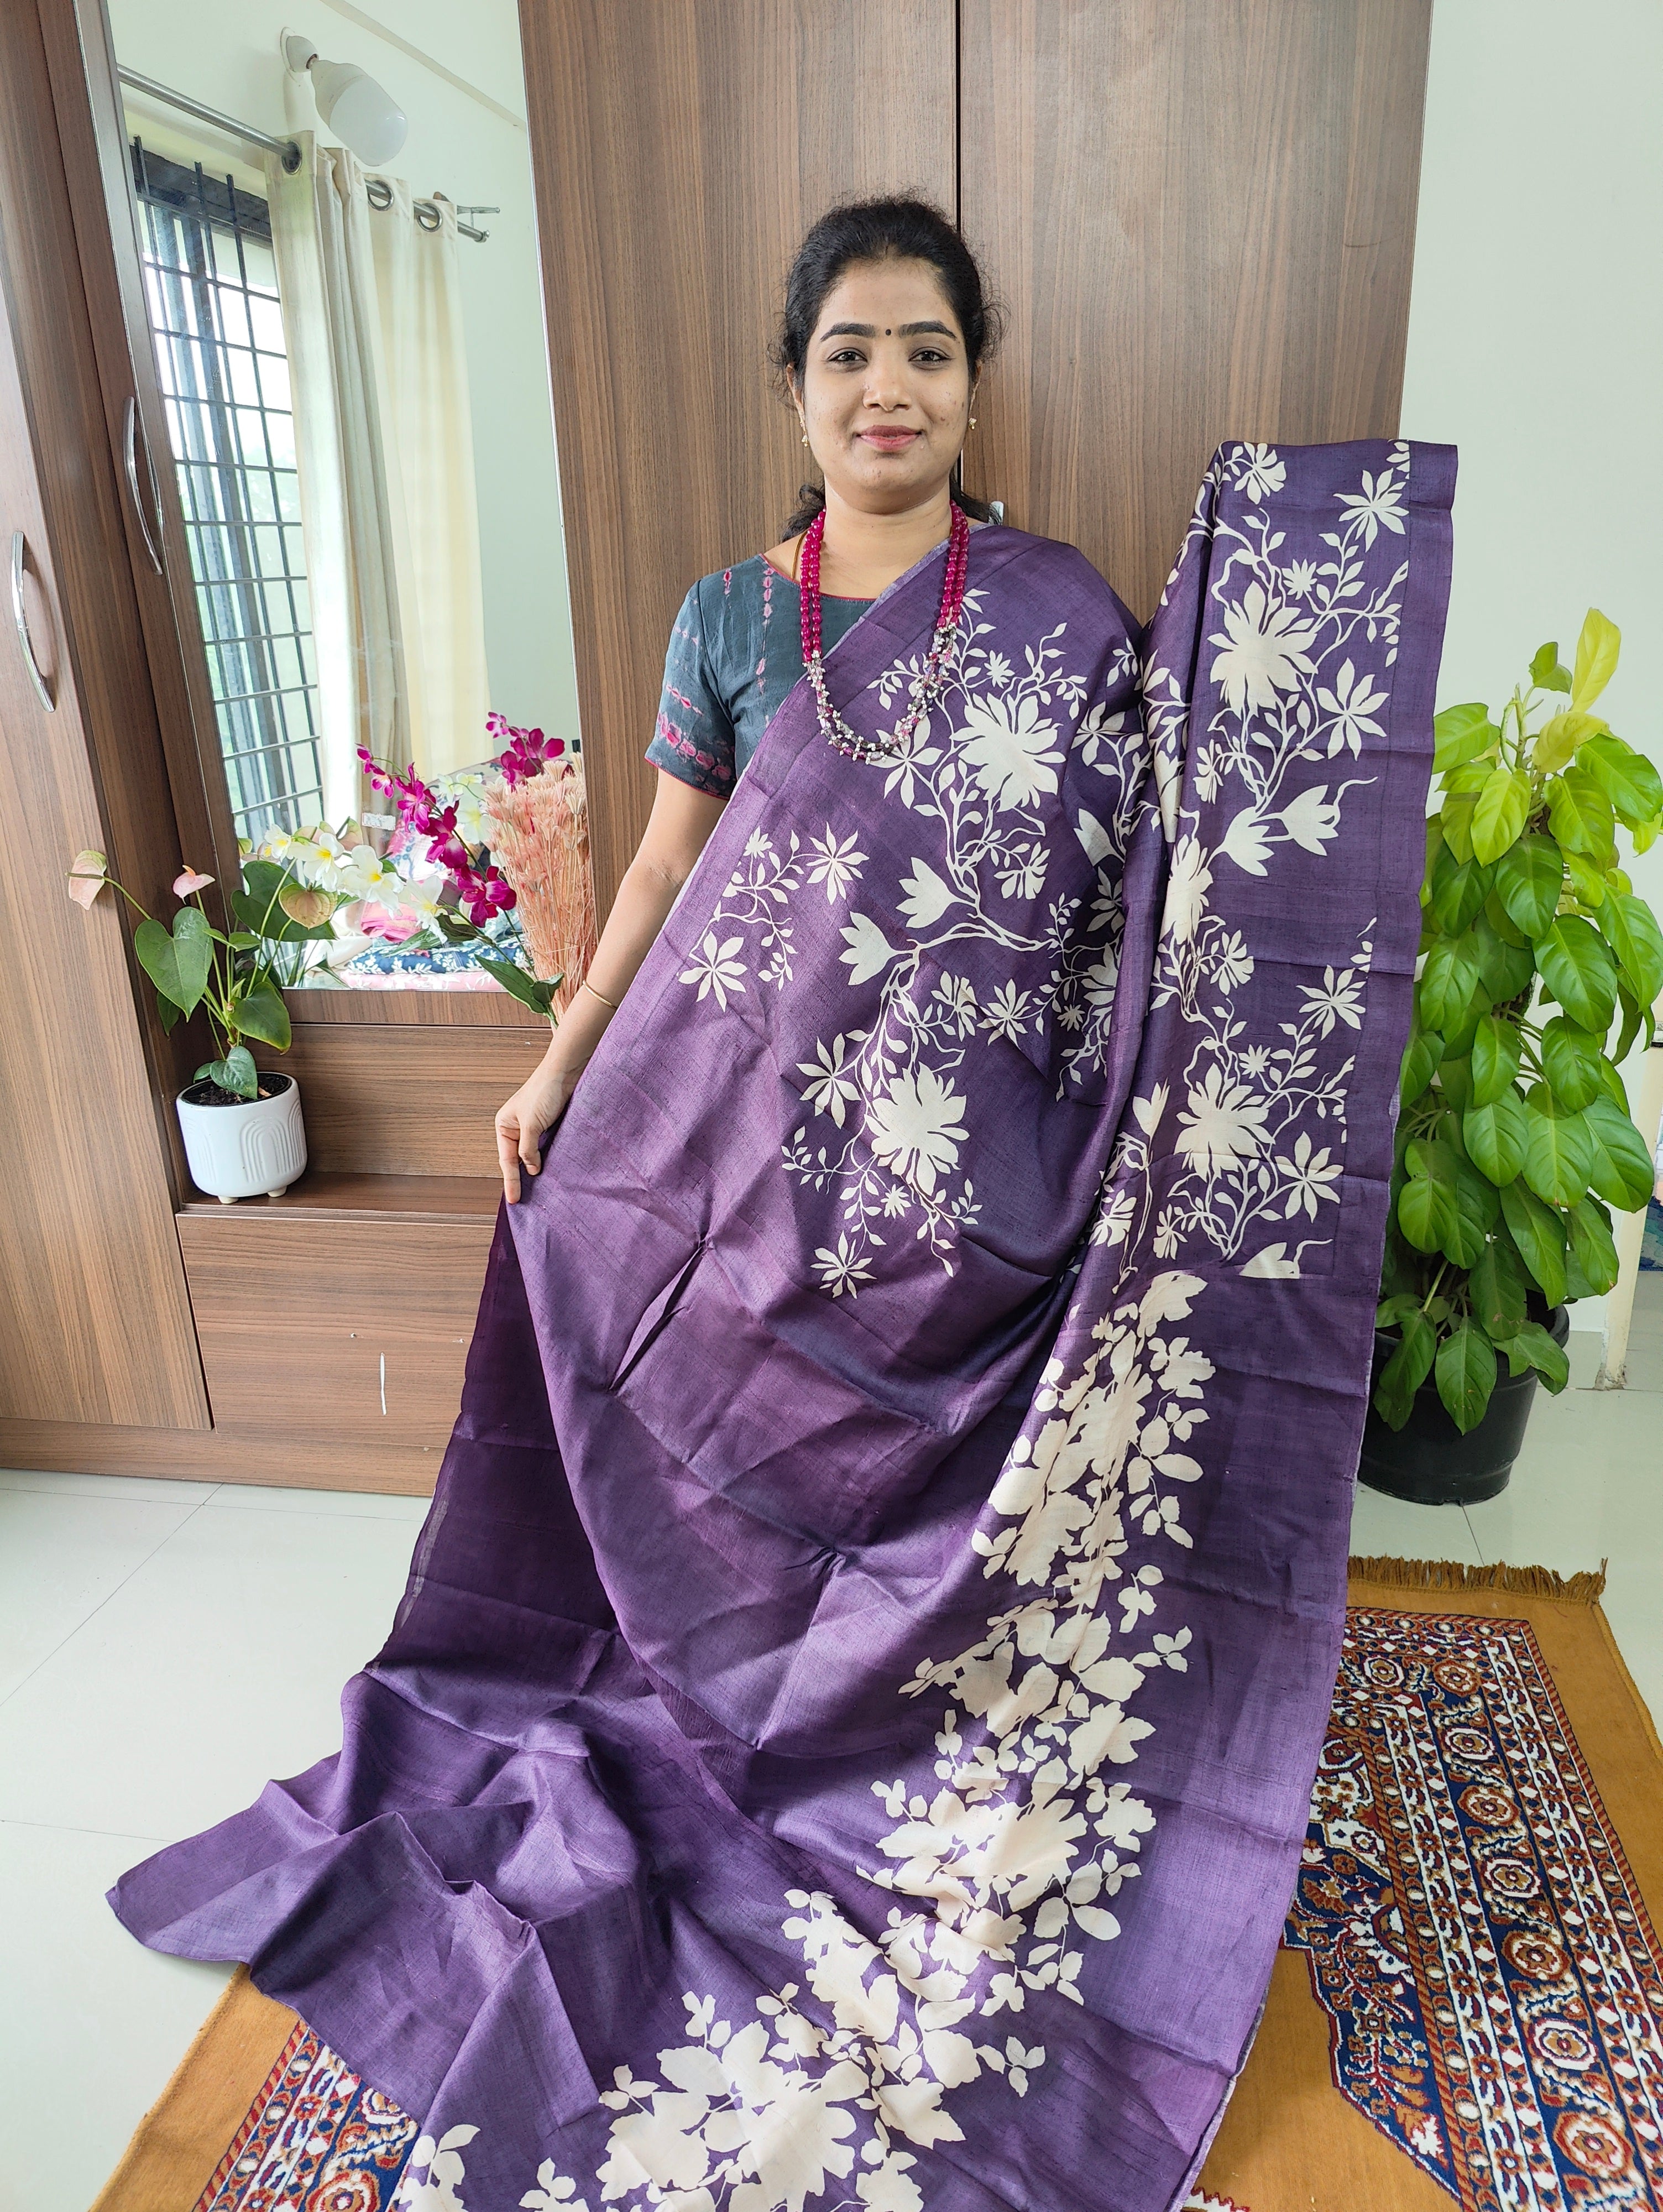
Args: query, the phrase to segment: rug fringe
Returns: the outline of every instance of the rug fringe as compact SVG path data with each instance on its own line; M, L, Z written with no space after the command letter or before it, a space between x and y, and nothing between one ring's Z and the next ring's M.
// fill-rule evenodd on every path
M1602 1559L1599 1571L1582 1571L1567 1577L1541 1565L1515 1566L1503 1563L1478 1566L1452 1560L1411 1560L1387 1556L1353 1557L1347 1563L1350 1577L1384 1587L1472 1590L1490 1589L1589 1604L1597 1603L1605 1588L1607 1559Z

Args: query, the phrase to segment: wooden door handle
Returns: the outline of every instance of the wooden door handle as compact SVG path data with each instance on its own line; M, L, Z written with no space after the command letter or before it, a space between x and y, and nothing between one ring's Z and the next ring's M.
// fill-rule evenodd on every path
M21 529L13 532L10 564L10 592L13 614L21 653L38 699L46 712L54 712L56 703L34 653L29 631L24 595L26 538Z
M126 402L124 444L124 471L131 501L147 551L157 574L164 571L159 544L163 528L163 511L158 491L155 501L155 529L154 534L141 496L137 467L137 444L140 427L137 398L130 395ZM154 489L157 489L147 440L146 461Z

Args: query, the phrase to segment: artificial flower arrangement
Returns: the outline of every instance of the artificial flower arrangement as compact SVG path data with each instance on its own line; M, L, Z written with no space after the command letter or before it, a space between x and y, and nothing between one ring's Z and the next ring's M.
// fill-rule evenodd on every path
M1436 716L1435 763L1442 806L1429 819L1421 964L1404 1068L1379 1327L1396 1340L1372 1401L1381 1419L1400 1430L1429 1376L1455 1426L1466 1434L1484 1417L1500 1375L1533 1369L1551 1391L1566 1386L1567 1358L1542 1321L1565 1300L1605 1292L1619 1273L1609 1209L1644 1207L1653 1189L1654 1161L1630 1112L1618 1066L1642 1031L1649 1043L1663 975L1663 932L1617 860L1617 824L1643 853L1663 830L1663 777L1591 709L1616 669L1620 640L1616 626L1591 609L1569 671L1546 643L1496 718L1483 702L1454 706Z

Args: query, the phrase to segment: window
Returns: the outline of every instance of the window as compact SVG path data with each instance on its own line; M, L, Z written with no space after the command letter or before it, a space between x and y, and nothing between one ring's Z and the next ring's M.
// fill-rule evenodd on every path
M155 345L234 817L239 834L257 842L273 828L296 829L319 821L322 808L316 673L305 569L289 379L267 203L234 184L156 155L134 137L131 150L148 312Z

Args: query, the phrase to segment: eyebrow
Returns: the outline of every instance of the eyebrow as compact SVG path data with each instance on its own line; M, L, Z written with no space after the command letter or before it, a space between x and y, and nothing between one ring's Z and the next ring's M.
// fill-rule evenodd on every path
M925 333L938 333L954 339L958 335L950 327L938 320L926 320L910 323L898 327L897 334L905 337ZM840 335L854 335L865 337L874 337L878 334L875 325L853 322L841 322L829 327L820 334L820 343Z

